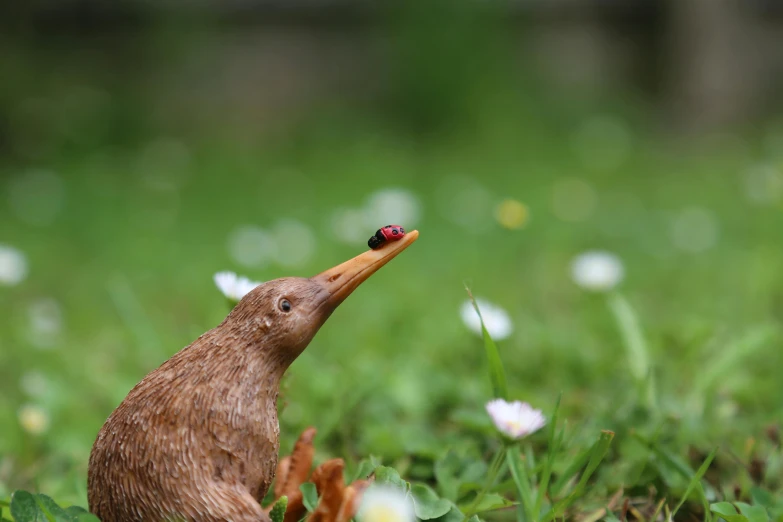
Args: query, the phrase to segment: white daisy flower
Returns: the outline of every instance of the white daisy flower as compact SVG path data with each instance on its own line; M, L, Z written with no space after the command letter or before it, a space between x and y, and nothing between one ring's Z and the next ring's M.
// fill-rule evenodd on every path
M238 302L248 293L262 283L253 281L243 276L238 276L235 272L225 271L214 274L213 278L216 285L221 292L230 300Z
M0 285L12 286L17 284L24 280L28 271L27 262L24 254L15 248L8 245L4 245L0 244Z
M585 290L600 292L604 292L612 289L621 282L624 276L624 267L619 258L613 254L605 251L588 251L576 257L573 261L571 267L571 273L573 281Z
M45 410L38 406L33 404L25 404L18 411L18 419L21 426L26 432L32 435L40 435L44 433L48 430L50 423L50 419L48 414Z
M534 409L530 404L524 402L516 401L510 403L502 399L495 399L490 401L486 405L486 409L497 429L505 435L513 439L519 439L533 433L543 427L547 423L541 410Z
M378 486L371 486L363 495L357 517L362 522L412 522L416 521L413 503L404 491L388 487Z
M491 337L495 340L501 340L510 336L513 331L513 325L509 315L503 308L488 301L477 298L476 302L479 308L486 327ZM465 325L472 331L480 336L482 335L481 322L479 316L476 312L471 301L467 299L461 307L460 312L461 317Z

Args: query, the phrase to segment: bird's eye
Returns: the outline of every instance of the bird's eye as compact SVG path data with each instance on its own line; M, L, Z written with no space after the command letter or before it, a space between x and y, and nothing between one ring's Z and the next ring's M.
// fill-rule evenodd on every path
M282 299L279 303L279 307L281 311L286 312L290 312L292 308L291 302L286 299Z

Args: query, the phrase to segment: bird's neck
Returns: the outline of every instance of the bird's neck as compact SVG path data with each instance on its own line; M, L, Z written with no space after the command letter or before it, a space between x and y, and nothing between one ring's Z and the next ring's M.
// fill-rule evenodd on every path
M187 358L201 366L199 374L214 387L225 387L231 390L231 394L239 394L241 399L251 401L276 401L279 389L280 380L291 362L266 336L253 335L238 329L217 328L205 334L191 346Z

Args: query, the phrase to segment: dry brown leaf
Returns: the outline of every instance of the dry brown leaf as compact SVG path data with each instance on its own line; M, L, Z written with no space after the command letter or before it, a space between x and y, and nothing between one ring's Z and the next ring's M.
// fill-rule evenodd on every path
M324 462L313 471L312 476L312 480L315 484L319 495L324 495L326 489L330 487L335 487L341 491L345 486L342 473L344 468L344 463L343 459L336 458Z
M630 502L630 498L625 498L621 511L619 518L621 522L626 522L627 520L627 515L629 507Z
M274 489L274 495L275 499L278 499L282 496L291 460L291 456L286 456L279 461L277 466Z
M313 444L313 440L317 432L314 427L309 427L303 431L296 443L290 457L290 461L286 478L281 489L282 495L289 496L289 501L295 493L299 492L300 485L308 481L315 451Z
M349 522L355 516L363 493L372 480L359 480L346 487L343 474L345 464L342 459L332 459L323 463L314 470L311 476L310 471L315 451L313 440L316 434L316 429L310 426L299 437L290 456L282 457L278 463L274 491L275 503L283 495L289 497L284 522L298 522L307 514L300 486L309 480L315 484L319 497L319 502L314 511L308 518L307 522ZM274 502L265 508L265 512L269 513L273 506Z
M288 502L285 515L284 516L284 522L297 522L303 518L307 511L303 503L303 496L300 490L298 491L288 498Z
M344 489L343 500L336 518L333 522L349 522L356 514L360 505L364 491L370 486L372 480L357 480Z
M320 497L318 505L308 520L311 522L334 522L336 519L342 505L345 488L343 473L344 463L343 459L332 459L320 465L312 474L312 479L315 484Z

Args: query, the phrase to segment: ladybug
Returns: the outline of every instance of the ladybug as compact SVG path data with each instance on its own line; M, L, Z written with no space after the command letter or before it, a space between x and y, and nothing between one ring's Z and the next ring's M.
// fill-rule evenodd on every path
M405 230L400 225L388 225L376 231L376 233L368 240L368 246L373 249L376 249L380 247L388 241L396 241L402 238L405 234Z

